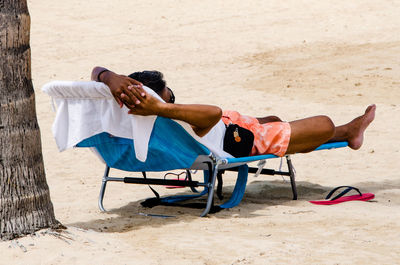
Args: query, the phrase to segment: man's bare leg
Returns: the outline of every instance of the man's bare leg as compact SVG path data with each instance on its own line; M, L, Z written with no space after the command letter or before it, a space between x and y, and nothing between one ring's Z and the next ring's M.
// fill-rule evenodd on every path
M363 142L363 138L364 132L370 123L374 120L376 107L375 105L370 105L365 111L364 115L358 117L346 124L341 126L335 127L330 118L326 116L318 116L290 122L291 128L291 137L288 149L286 154L300 153L304 153L312 151L320 145L327 142L346 141L349 143L349 147L356 150L360 148Z
M293 121L289 123L291 127L291 135L289 145L286 154L301 153L311 152L316 148L322 144L327 142L334 136L335 132L335 127L332 121L329 117L325 116L314 116L316 117L305 118L305 119Z
M271 122L279 122L283 121L278 117L276 116L265 116L267 117L255 118L260 122L258 123L263 124Z

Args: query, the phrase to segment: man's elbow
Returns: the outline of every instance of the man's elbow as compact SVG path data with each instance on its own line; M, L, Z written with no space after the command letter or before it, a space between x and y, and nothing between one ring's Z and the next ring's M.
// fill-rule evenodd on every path
M208 105L206 109L202 114L198 124L191 123L195 132L198 136L202 137L208 133L221 119L222 115L222 111L219 107L215 106L212 106Z
M222 115L222 109L216 106L215 105L213 112L213 126L218 123L221 119Z

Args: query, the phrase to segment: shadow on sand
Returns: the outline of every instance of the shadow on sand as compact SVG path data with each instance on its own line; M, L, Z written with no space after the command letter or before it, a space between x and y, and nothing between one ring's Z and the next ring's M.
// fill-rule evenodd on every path
M123 232L140 229L142 227L159 227L184 220L187 222L198 219L203 209L197 209L179 206L158 206L151 208L145 208L140 205L141 200L131 202L124 206L112 209L104 213L105 218L101 218L84 222L71 223L66 225L102 232ZM290 184L285 181L255 181L248 183L244 197L240 205L231 209L226 209L214 214L210 214L205 218L223 218L230 219L234 214L246 218L261 216L253 212L273 206L279 205L283 205L291 207L300 207L299 203L315 199L323 199L326 194L335 187L323 186L307 182L297 182L297 187L299 195L298 201L293 201ZM400 189L400 179L380 182L364 182L353 184L363 192L370 192L375 193L386 190L396 189ZM224 187L224 198L228 199L233 189L233 185ZM205 204L205 198L191 200L191 202ZM217 206L222 202L215 198ZM157 215L164 215L170 217L163 217ZM183 192L176 195L187 194ZM152 217L145 215L155 215Z

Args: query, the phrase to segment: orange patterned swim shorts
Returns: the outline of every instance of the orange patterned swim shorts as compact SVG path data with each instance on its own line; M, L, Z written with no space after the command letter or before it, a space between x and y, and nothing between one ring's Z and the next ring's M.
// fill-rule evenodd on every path
M236 111L231 111L223 111L222 121L227 125L233 123L238 125L251 131L254 135L254 142L252 150L250 155L254 155L273 154L282 157L286 152L289 144L291 132L291 128L289 122L273 122L262 124L261 125L256 118L248 116L242 115Z

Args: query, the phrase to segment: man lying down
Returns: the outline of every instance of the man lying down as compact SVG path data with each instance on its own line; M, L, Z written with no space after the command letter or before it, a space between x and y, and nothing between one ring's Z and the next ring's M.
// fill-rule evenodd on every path
M128 76L120 75L102 67L95 67L92 72L92 80L105 83L110 89L113 96L120 106L124 104L130 109L128 113L138 115L155 115L183 121L189 123L197 135L202 137L222 126L233 123L252 132L254 136L253 146L249 155L273 154L279 156L289 154L310 152L322 144L329 142L347 141L350 148L357 150L362 146L364 133L369 124L374 120L376 108L375 104L368 106L363 115L357 117L348 123L337 127L328 116L319 115L289 122L284 122L275 116L270 116L258 118L242 115L236 111L228 110L223 111L217 106L198 104L174 104L175 97L171 89L167 87L162 73L155 71L136 72ZM157 93L165 102L160 101L146 92L141 85L149 87ZM234 141L240 141L240 137L236 135Z

